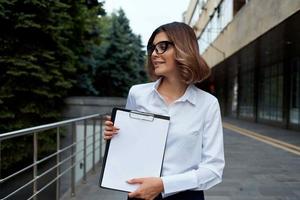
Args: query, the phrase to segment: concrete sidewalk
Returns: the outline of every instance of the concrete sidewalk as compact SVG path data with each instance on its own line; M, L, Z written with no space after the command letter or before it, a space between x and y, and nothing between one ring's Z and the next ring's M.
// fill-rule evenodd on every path
M224 129L224 136L226 165L222 183L205 192L206 200L300 200L300 156L266 144L228 129ZM113 191L100 189L98 186L99 173L88 176L88 183L78 185L76 197L70 199L69 195L63 199L94 200L122 200L126 199L127 194ZM279 129L263 125L246 122L232 119L224 118L224 122L232 124L236 126L276 138L295 145L300 146L300 133L283 129ZM96 171L100 172L100 168Z
M278 140L300 147L300 132L298 131L290 130L276 127L267 125L250 122L243 120L239 120L232 118L223 118L223 122L231 124L239 127L242 128L261 134L265 136L271 137Z
M75 197L70 197L70 191L61 198L63 200L70 200L68 199L77 200L127 200L127 193L124 193L110 190L102 189L98 186L99 178L101 169L99 164L96 169L97 173L96 174L90 173L88 174L86 183L81 183L77 185L76 189L76 193Z
M226 166L224 171L223 182L210 190L206 191L206 196L208 200L294 200L300 200L300 156L294 154L272 146L248 137L227 129L224 129L224 138L225 148ZM276 139L284 139L284 141L293 144L299 144L300 138L300 133L298 132L275 128L263 125L225 118L224 122L233 124L240 127L269 136L273 133Z

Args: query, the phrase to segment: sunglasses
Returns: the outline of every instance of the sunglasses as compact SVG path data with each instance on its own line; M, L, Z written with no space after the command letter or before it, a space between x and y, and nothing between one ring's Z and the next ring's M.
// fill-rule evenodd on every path
M155 49L156 54L162 54L167 51L167 50L169 46L170 45L174 45L174 43L170 41L161 41L154 45L152 45L154 44L147 46L147 51L148 55L152 55L152 54Z

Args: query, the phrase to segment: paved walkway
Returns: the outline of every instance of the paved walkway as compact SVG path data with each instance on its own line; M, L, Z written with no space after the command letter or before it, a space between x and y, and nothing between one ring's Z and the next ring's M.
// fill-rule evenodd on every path
M224 134L226 165L222 183L205 192L206 200L300 200L300 156L295 154L262 142L225 128ZM257 124L231 119L225 118L223 122L233 125L284 141L299 147L300 145L300 132L290 131L283 129L274 128L264 125ZM76 197L72 198L67 197L63 199L94 200L122 200L126 199L126 193L115 192L101 189L97 186L99 177L99 173L95 175L90 175L86 184L78 185Z

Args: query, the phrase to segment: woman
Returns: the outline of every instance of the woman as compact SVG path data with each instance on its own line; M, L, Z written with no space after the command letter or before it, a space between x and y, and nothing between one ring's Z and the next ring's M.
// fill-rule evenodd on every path
M170 116L170 123L162 170L162 177L153 177L137 178L127 181L131 184L140 184L139 188L135 191L128 194L128 199L142 199L151 200L155 199L178 200L200 200L204 199L203 191L221 182L224 165L223 134L219 105L217 99L213 96L195 87L194 83L204 80L209 74L210 70L204 60L200 57L197 40L193 29L184 23L174 22L159 27L154 31L149 40L147 45L148 57L148 61L147 65L150 76L156 80L155 82L137 85L132 86L129 92L126 107L128 109L160 114ZM118 128L114 127L109 118L105 123L104 139L108 140L118 133Z

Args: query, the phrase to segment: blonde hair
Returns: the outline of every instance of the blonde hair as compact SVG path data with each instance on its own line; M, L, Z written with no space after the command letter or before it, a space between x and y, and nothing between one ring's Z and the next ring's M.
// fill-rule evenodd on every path
M200 55L199 50L197 39L193 29L185 23L176 22L172 22L174 23L169 23L161 26L156 29L152 34L148 41L147 47L153 45L154 38L158 33L163 32L167 35L170 41L174 43L175 53L175 59L177 63L177 66L181 76L182 80L187 84L195 83L200 82L207 78L210 74L210 69L204 60ZM155 75L153 63L151 61L151 55L147 55L147 69L150 76L152 80L157 80L159 77Z

